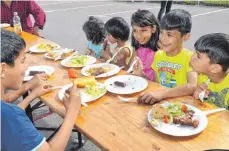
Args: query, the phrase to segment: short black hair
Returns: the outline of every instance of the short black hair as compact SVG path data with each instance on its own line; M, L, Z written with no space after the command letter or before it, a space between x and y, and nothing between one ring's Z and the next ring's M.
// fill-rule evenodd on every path
M130 29L128 23L121 17L114 17L110 19L105 23L105 28L107 32L107 33L111 34L114 38L119 39L123 41L127 41L129 37L130 31Z
M158 49L158 45L157 45L159 38L160 31L160 27L159 23L157 19L152 12L151 12L147 10L141 10L139 9L132 15L131 20L131 26L136 25L141 27L150 26L154 28L156 28L156 32L153 34L152 34L151 38L148 43L143 46L147 47L151 48L153 51L157 51ZM135 39L132 32L132 46L136 49L137 49L142 46L135 40Z
M182 36L186 35L186 34L191 32L192 25L191 14L188 12L182 9L173 9L175 10L171 10L170 12L163 16L163 17L160 22L161 28L161 29L168 30L172 30L176 29L180 32Z
M12 32L2 29L1 32L1 63L3 62L11 66L14 66L15 62L14 62L17 57L19 56L21 50L22 51L25 47L26 49L26 44L24 40L19 36L16 33Z
M196 51L202 53L206 53L209 58L211 61L211 63L216 63L221 65L223 69L224 73L225 72L229 69L229 35L222 33L210 33L212 34L207 34L201 37L195 42L194 46Z
M85 22L82 28L86 35L87 39L87 40L92 41L93 44L98 44L102 43L105 38L105 33L104 22L100 19L96 17L92 16L90 16L88 20L88 21Z

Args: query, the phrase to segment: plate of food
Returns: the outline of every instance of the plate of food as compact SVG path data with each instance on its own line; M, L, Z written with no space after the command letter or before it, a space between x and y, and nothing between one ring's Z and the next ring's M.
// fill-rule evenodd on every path
M39 74L45 73L50 76L54 73L55 69L53 67L47 66L43 65L45 66L32 66L28 67L28 68L25 72L25 74L24 81L28 81L32 79L34 75Z
M2 23L0 24L1 28L10 27L10 24L6 23Z
M65 49L56 50L50 51L44 54L45 58L51 59L55 59L53 60L58 59L59 60L60 59L64 59L70 56L74 53L75 53L77 52L72 49L65 48Z
M59 49L61 47L59 45L52 43L43 43L35 45L30 48L30 52L37 53L44 53L55 50Z
M191 136L197 134L201 132L207 127L208 121L207 117L206 116L202 111L195 107L190 105L179 102L165 102L161 104L155 104L148 114L148 120L149 122L152 126L154 128L158 131L165 134L173 136Z
M74 81L74 84L77 85L78 88L80 88L80 91L81 101L86 103L87 102L95 101L96 100L103 96L107 91L105 85L101 83L97 82L96 82L94 77L81 77L83 78L79 78ZM73 84L72 83L65 86L60 90L58 95L60 100L63 100L64 94Z
M108 91L113 93L120 94L130 94L139 92L147 88L148 84L148 82L143 78L138 76L130 75L119 75L121 76L117 76L110 78L104 82Z
M96 64L88 65L83 68L82 67L81 73L82 75L87 76L96 76L94 77L99 78L111 76L116 74L120 71L120 67L116 65L112 64L103 63L100 63Z
M61 61L61 65L67 67L76 67L74 68L80 67L84 67L84 66L92 64L96 62L96 58L92 57L93 56L83 55L78 55L68 58L65 59Z

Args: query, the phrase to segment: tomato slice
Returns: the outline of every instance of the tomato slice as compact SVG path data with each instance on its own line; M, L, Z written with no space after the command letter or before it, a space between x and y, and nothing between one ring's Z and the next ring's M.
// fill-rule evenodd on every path
M68 68L68 77L71 78L77 78L77 72L74 68L70 68L69 70Z
M168 116L166 115L164 115L164 122L167 123L169 122Z
M184 113L185 113L189 110L188 109L186 105L182 105L182 108L181 108Z

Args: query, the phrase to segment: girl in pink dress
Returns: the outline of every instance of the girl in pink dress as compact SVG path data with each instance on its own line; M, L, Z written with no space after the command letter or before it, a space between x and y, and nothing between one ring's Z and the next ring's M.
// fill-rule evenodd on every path
M151 80L154 80L154 72L151 66L153 62L155 53L158 49L158 45L157 45L159 37L160 30L159 28L159 24L156 18L153 14L153 13L147 10L137 10L132 16L131 20L132 32L132 46L135 48L137 57L136 58L137 61L134 66L133 72L135 75L144 76Z

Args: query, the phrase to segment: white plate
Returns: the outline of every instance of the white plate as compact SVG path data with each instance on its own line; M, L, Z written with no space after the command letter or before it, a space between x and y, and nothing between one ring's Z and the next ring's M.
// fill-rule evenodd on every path
M110 69L108 72L101 74L97 76L95 76L95 78L99 78L111 76L116 74L120 71L120 67L116 65L112 64L102 63L100 63L96 64L88 65L83 68L82 67L81 74L85 76L89 76L91 75L86 72L86 71L91 68L105 67Z
M76 66L72 65L68 65L67 63L70 59L78 57L78 55L73 57L67 58L61 61L61 65L65 67L70 67L77 68L86 66L92 64L96 62L96 58L95 58L92 56L84 55L87 56L87 60L85 64L83 65Z
M32 79L33 77L34 76L29 76L29 72L32 71L43 71L50 76L54 73L54 68L49 66L44 66L46 65L42 66L32 66L28 67L28 68L25 72L25 74L24 81L28 81Z
M66 48L65 49L55 50L53 50L59 54L57 55L62 55L62 53L67 51L68 50L72 50L74 49L70 49ZM54 57L52 57L48 56L48 52L44 54L44 56L45 58L54 60L58 57L60 56ZM60 58L57 60L61 59L65 59L61 57L62 58ZM75 51L72 52L74 53Z
M80 91L81 101L82 102L86 102L84 103L94 101L98 99L104 95L106 95L104 94L108 91L106 91L100 95L96 97L91 96L82 91ZM66 85L59 91L58 96L60 100L63 100L64 94L66 90L72 86L72 82L71 84ZM97 82L96 84L102 87L105 87L105 85L101 83L99 83Z
M185 104L187 107L195 112L195 114L198 114L198 116L194 116L193 119L195 119L199 121L199 124L197 128L195 128L191 126L186 126L178 124L167 124L163 122L159 122L161 123L157 126L151 126L153 127L158 131L165 134L173 136L191 136L197 134L201 132L207 127L208 121L207 117L206 116L202 111L195 107L187 104ZM148 120L149 122L152 121L153 118L151 114L152 110L153 109L151 109L148 114ZM162 104L164 105L168 105L169 103L170 102L166 102Z
M11 25L7 23L2 23L1 25L0 23L1 28L9 27Z
M31 51L29 52L38 53L45 53L48 51L44 50L40 50L36 48L41 44L37 44L33 46L29 49ZM56 48L54 49L53 50L59 49L61 47L59 45L55 44L53 45L56 45ZM46 43L46 44L50 44L49 43ZM52 44L54 43L50 43L51 44ZM52 50L51 50L51 51L52 51Z
M121 76L116 76L109 79L105 81L105 84L108 91L113 93L120 94L130 94L139 92L147 88L148 84L148 83L144 78L136 76L130 75L119 75ZM114 82L117 81L125 83L127 85L124 87L119 87L114 85Z

